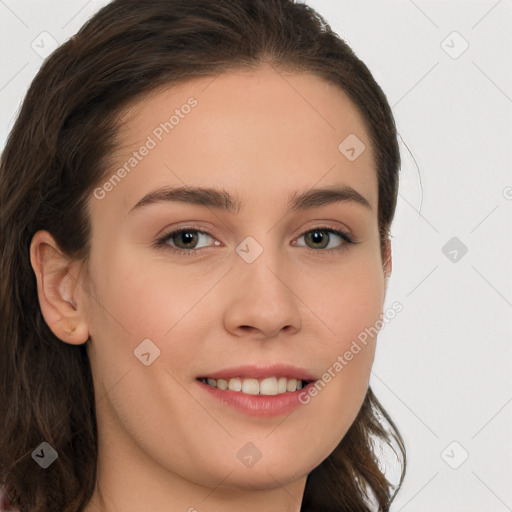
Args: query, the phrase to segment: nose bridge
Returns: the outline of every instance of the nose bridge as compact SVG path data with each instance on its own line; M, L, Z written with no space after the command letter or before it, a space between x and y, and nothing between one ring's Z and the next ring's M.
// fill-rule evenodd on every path
M268 221L262 228L245 237L236 247L236 251L241 261L237 261L242 277L246 272L248 278L256 281L263 280L267 286L279 289L284 286L282 280L287 281L287 275L290 269L288 258L289 256L286 245L279 234L277 227L268 229Z
M267 336L276 336L282 328L291 329L297 329L301 326L297 300L288 283L290 279L289 267L286 261L286 255L281 245L274 240L271 232L262 234L247 237L237 246L236 250L238 257L235 261L236 270L234 274L237 284L226 311L226 327L233 331L242 328L250 327L262 332Z
M272 240L272 233L257 235L259 240L252 236L246 237L237 247L236 251L241 261L237 262L240 279L247 284L246 290L250 295L251 290L258 295L255 299L260 300L260 293L268 297L267 303L277 294L280 298L284 299L283 294L289 293L282 281L286 276L280 276L284 268L283 262L286 257L278 243Z

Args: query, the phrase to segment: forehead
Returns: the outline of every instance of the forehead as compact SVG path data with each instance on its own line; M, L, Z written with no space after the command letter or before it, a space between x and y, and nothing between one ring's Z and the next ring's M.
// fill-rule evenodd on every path
M176 86L160 88L127 108L120 116L120 130L111 168L107 170L103 183L113 182L104 201L94 203L91 207L110 208L124 215L147 193L157 187L166 185L218 187L234 191L237 197L261 203L263 196L271 202L286 192L311 188L316 184L326 186L343 183L354 187L365 196L374 207L377 201L377 182L372 149L363 118L355 106L341 89L314 75L302 73L278 71L269 66L249 71L236 71L187 81Z

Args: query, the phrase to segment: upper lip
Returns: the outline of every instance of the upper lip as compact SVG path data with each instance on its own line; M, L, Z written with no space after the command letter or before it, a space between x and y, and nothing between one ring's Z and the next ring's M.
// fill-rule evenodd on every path
M198 376L199 379L203 378L222 379L228 380L232 378L251 378L260 379L270 377L282 377L293 378L308 381L313 381L317 379L305 369L291 365L283 364L275 364L277 365L264 366L246 365L228 368Z

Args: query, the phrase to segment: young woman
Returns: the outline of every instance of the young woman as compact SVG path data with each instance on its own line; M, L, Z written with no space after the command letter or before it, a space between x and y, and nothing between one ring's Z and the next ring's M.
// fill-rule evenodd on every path
M1 410L0 477L12 506L23 512L206 511L388 511L405 473L405 448L400 434L369 388L369 380L391 264L390 229L396 205L400 160L394 121L387 99L365 65L313 9L290 0L115 0L97 13L81 30L48 58L31 85L2 155L0 173L1 224L0 337ZM403 463L398 487L386 479L376 444L396 442Z

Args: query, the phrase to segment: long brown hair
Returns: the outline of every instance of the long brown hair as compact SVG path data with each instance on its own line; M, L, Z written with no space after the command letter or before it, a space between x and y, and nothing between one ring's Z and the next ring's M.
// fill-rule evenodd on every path
M62 342L52 333L42 316L38 301L36 280L28 257L31 238L38 229L48 230L68 257L86 259L90 248L90 221L86 205L94 188L106 178L115 144L121 109L158 87L175 85L200 76L213 76L231 70L255 68L265 61L277 69L311 73L343 89L363 116L373 147L378 180L378 218L382 250L389 233L397 199L400 158L395 124L387 99L363 62L312 8L292 0L115 0L97 12L74 37L63 44L44 62L27 93L0 160L0 396L0 482L8 489L11 502L23 512L80 512L90 500L96 483L97 429L91 372L85 345L76 346ZM370 511L369 496L378 504L378 511L387 511L405 476L405 447L399 432L369 387L358 416L334 452L308 475L301 511ZM394 486L379 467L379 460L372 438L389 445L396 442L402 461L400 482ZM44 440L58 452L58 459L43 471L30 455Z

